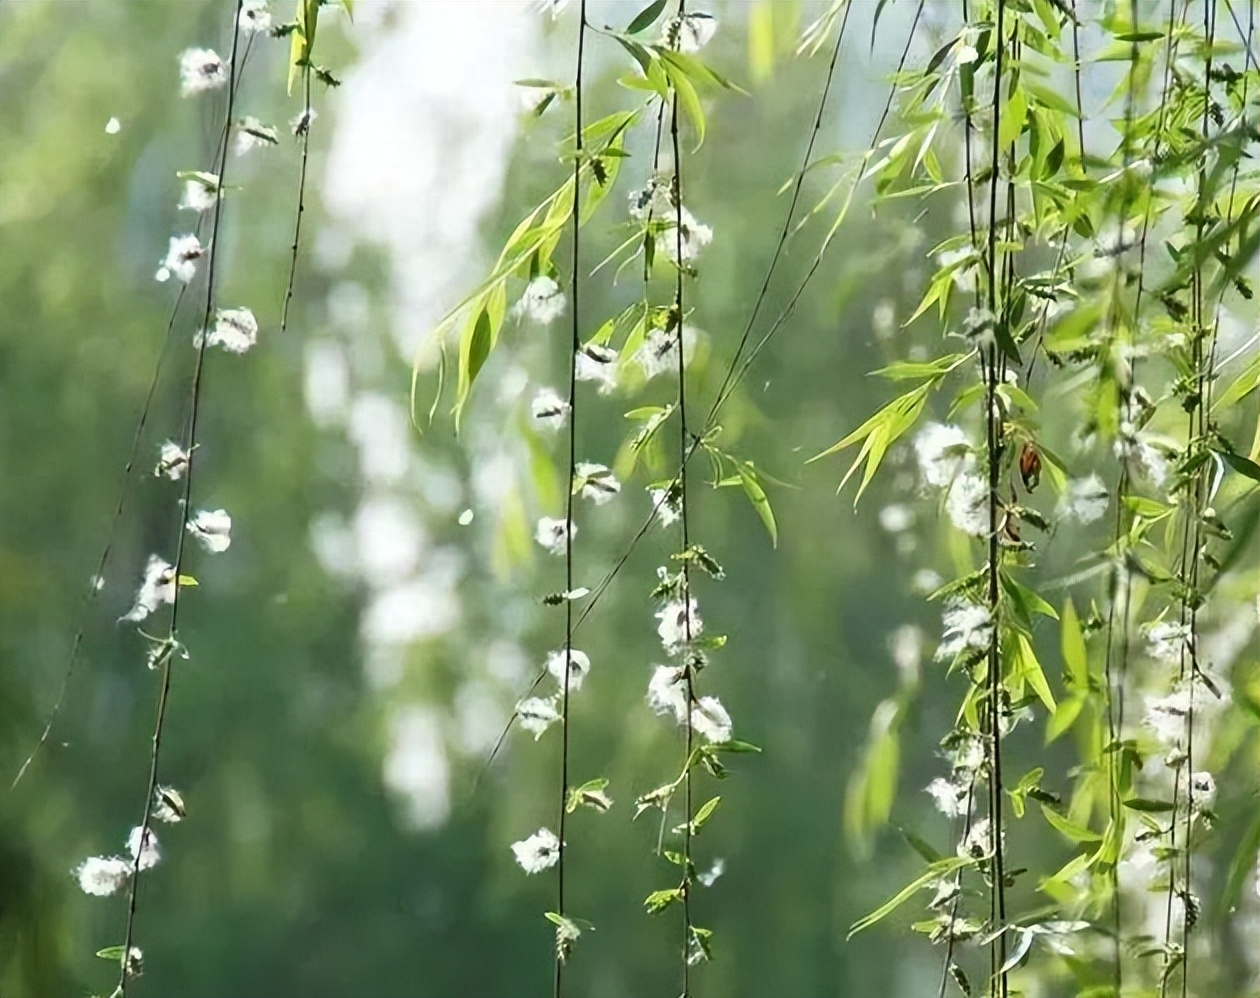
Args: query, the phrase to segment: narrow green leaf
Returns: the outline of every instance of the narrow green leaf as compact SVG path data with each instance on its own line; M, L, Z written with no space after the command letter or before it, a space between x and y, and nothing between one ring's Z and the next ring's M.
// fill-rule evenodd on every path
M721 800L721 796L715 796L709 800L698 809L692 821L692 828L693 834L698 832L712 815L718 806Z
M1069 861L1047 880L1052 883L1068 884L1078 875L1092 866L1097 853L1082 853Z
M757 479L754 467L749 463L741 462L738 466L738 472L743 490L753 507L762 521L772 541L772 546L777 546L777 526L767 495Z
M1010 575L1003 573L1001 577L1003 587L1016 605L1018 610L1026 622L1031 623L1031 614L1035 613L1058 620L1058 613L1046 600L1033 590L1023 585Z
M855 506L877 470L884 455L892 444L915 424L925 405L928 393L934 382L928 381L892 402L847 437L810 460L812 461L836 452L865 437L864 445L843 478L837 491L840 491L864 461L866 468L855 499Z
M636 41L621 36L617 34L610 35L631 55L641 68L645 76L650 77L652 64L655 60L649 51Z
M942 854L921 837L906 828L897 826L897 830L911 847L926 861L930 863L938 861L942 858Z
M1001 108L999 127L999 146L1005 148L1017 140L1025 123L1027 112L1027 99L1021 84L1015 88L1015 92L1009 97L1006 105Z
M667 0L655 0L640 11L625 29L625 34L636 34L651 26L655 22L666 7Z
M1175 807L1171 802L1136 797L1123 800L1124 806L1136 811L1147 813L1164 813L1173 811Z
M488 310L482 308L472 328L466 360L466 369L464 373L465 395L472 386L490 352L492 336L490 316Z
M1036 103L1044 107L1049 108L1072 117L1081 117L1074 103L1070 101L1051 88L1026 79L1021 79L1020 87L1033 97Z
M878 25L888 0L878 0L874 15L871 32L870 47L870 51L873 52L876 38Z
M1052 715L1056 711L1057 705L1043 671L1028 637L1022 633L1017 633L1015 643L1016 654L1019 671Z
M760 747L744 741L734 739L726 742L715 743L710 747L716 751L721 751L733 753L759 753L762 751Z
M1017 940L1006 961L999 970L999 974L1006 974L1020 963L1028 953L1033 943L1034 933L1027 928L1015 927L1012 931L1016 933Z
M648 914L655 914L664 910L673 904L682 900L682 891L677 888L653 891L643 902Z
M1136 515L1148 520L1155 520L1160 518L1171 511L1171 507L1150 498L1127 495L1123 497L1125 506Z
M1049 744L1072 728L1088 699L1088 693L1079 693L1059 704L1054 714L1048 719L1044 743Z
M1260 484L1260 465L1246 457L1223 451L1216 451L1222 460L1240 474Z
M974 356L973 352L949 354L928 362L899 361L870 373L874 375L893 380L938 379L953 371L962 363Z
M877 923L890 914L911 897L919 890L938 879L973 863L971 858L949 857L929 865L923 873L877 909L855 922L850 928L846 938L850 938Z
M686 75L673 61L666 59L663 63L665 71L684 113L691 121L696 133L696 151L702 146L705 137L706 125L704 113L697 93L691 81Z
M1067 672L1076 692L1088 691L1089 683L1087 650L1077 614L1070 598L1064 604L1060 627L1061 649Z
M1101 842L1104 835L1092 831L1086 827L1077 824L1046 805L1042 804L1040 809L1050 825L1074 842Z
M776 58L776 47L774 31L774 3L764 0L753 5L749 11L747 32L748 40L748 56L750 69L753 79L759 83L773 77Z
M1222 914L1230 913L1238 902L1242 887L1248 873L1253 868L1260 846L1260 813L1258 811L1238 843L1231 861L1225 884L1220 897L1220 910Z
M1238 376L1213 403L1213 411L1228 408L1236 404L1260 387L1260 354L1257 355Z

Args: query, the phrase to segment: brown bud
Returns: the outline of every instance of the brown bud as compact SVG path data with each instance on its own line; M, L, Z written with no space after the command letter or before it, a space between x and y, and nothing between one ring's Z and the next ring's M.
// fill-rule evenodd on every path
M1042 461L1034 444L1030 441L1025 443L1019 459L1019 471L1024 484L1030 493L1034 491L1039 483L1042 465Z

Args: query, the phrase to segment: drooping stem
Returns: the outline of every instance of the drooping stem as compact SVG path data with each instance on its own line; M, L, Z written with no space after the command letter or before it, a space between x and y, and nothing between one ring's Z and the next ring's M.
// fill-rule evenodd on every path
M294 292L302 226L305 209L305 195L310 136L314 116L311 104L311 89L312 69L309 58L303 68L303 91L304 107L299 119L301 131L301 153L298 188L298 195L288 278L283 303L280 331L283 332L287 329L290 306Z
M679 99L675 90L671 112L671 138L673 158L673 174L671 197L674 215L675 265L674 304L669 322L675 324L678 371L677 400L679 423L678 501L681 531L682 612L684 625L684 651L683 672L685 715L683 720L684 736L684 768L683 779L684 813L683 873L682 998L691 998L690 974L693 927L691 902L693 813L692 764L694 729L692 714L695 701L690 563L689 509L686 468L690 444L688 433L685 356L684 347L685 323L684 281L686 262L684 254L682 157L679 133ZM685 17L685 1L680 0L678 17Z
M987 346L984 364L986 407L986 450L988 466L988 602L992 631L988 652L988 741L990 748L989 801L992 856L991 888L994 942L990 946L997 996L1008 998L1006 932L1005 865L1003 834L1003 799L1001 713L1003 692L1000 614L1000 511L999 488L1003 442L996 390L999 378L999 346L995 340ZM997 238L997 197L1001 147L1001 92L1005 41L1004 26L1005 0L997 0L992 135L992 156L990 165L987 258L987 302L991 320L1002 330L1009 319L1005 304L998 301Z
M208 332L214 308L215 292L215 274L221 227L228 145L237 87L239 40L239 19L242 0L233 2L232 43L224 123L217 151L218 195L215 200L208 257L204 307L191 388L191 397L184 452L192 456L197 446L197 427L203 388L204 362L209 339ZM174 654L165 654L162 663L162 676L152 740L149 772L139 833L135 846L128 895L126 927L117 994L125 998L129 978L130 958L133 942L141 860L150 837L154 801L158 785L161 749L171 685ZM177 647L182 572L187 541L194 473L197 461L190 459L185 473L175 560L172 568L174 586L167 639L168 648Z
M576 372L577 357L581 346L580 319L580 202L583 147L583 61L586 30L586 0L580 0L577 57L575 77L575 153L573 170L571 300L568 401L569 419L567 495L565 523L565 597L574 590L574 513L575 491L573 487L577 467ZM565 635L561 711L561 761L558 809L557 914L563 920L566 916L566 820L568 809L570 738L570 703L574 624L573 599L565 598ZM557 937L553 987L554 998L561 997L566 956Z
M974 253L978 244L973 163L973 134L972 109L966 92L961 90L961 107L964 135L963 147L964 163L964 179L970 248ZM964 871L960 869L955 876L955 890L950 906L945 949L938 989L938 998L944 998L949 977L953 970L956 943L955 932L958 920L958 913L963 894L962 887ZM980 770L972 770L966 796L966 808L962 829L958 839L959 844L966 842L971 835L974 822L975 792ZM969 0L961 0L962 25L968 26L970 22ZM975 290L976 306L981 304L978 283ZM991 958L991 971L995 969Z
M36 744L19 768L9 788L10 792L15 789L48 740L67 695L78 659L87 625L87 614L104 585L112 557L118 526L129 497L133 472L161 376L176 320L187 292L187 286L181 286L167 322L162 344L141 408L124 468L118 495L95 572L79 604L75 629L68 658L54 703Z
M1199 679L1199 580L1204 544L1203 521L1208 503L1208 468L1206 463L1196 473L1191 484L1190 507L1186 512L1186 540L1182 553L1180 615L1182 626L1188 629L1179 654L1179 682L1190 691L1184 725L1185 753L1174 775L1173 847L1178 816L1176 808L1177 791L1184 775L1185 792L1182 810L1183 828L1180 874L1183 912L1179 934L1181 997L1186 998L1191 965L1188 938L1191 925L1193 842L1196 803L1194 796L1194 751L1195 693ZM1195 451L1206 446L1208 429L1207 414L1211 384L1210 357L1214 356L1215 324L1207 321L1202 264L1197 263L1191 276L1192 357L1195 385L1187 425L1188 447ZM1211 88L1215 26L1215 2L1204 4L1204 50L1202 136L1205 144L1210 134ZM1206 157L1200 160L1195 189L1195 245L1203 245L1206 216L1206 202L1209 197ZM1173 887L1178 875L1170 870L1170 887L1165 915L1165 948L1168 953L1172 945L1171 923ZM1161 976L1161 996L1167 992L1168 973Z

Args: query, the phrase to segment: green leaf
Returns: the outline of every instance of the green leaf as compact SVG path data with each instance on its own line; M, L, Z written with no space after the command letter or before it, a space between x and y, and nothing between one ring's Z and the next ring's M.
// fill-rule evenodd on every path
M190 170L181 170L176 172L176 178L183 180L192 180L196 181L210 193L217 191L219 187L219 179L216 175L204 171Z
M492 340L490 318L487 310L482 309L472 328L465 365L466 390L470 389L489 354Z
M122 945L117 945L104 948L97 951L95 955L100 958L114 962L121 962L126 948Z
M683 70L672 60L667 57L661 62L682 110L691 121L696 133L696 151L702 146L705 137L706 125L703 109L694 86Z
M955 871L975 863L971 858L950 857L930 864L922 874L877 909L855 922L850 928L846 940L877 923L889 915L918 891L932 882Z
M1031 80L1021 79L1020 87L1034 98L1037 104L1068 115L1079 119L1080 114L1075 105L1050 87L1046 87Z
M613 802L604 792L609 784L609 780L603 777L590 780L578 787L570 789L566 804L566 813L572 813L582 806L589 807L601 813L607 812L611 807Z
M197 587L199 584L198 580L193 576L185 574L178 575L177 586L184 588Z
M651 77L651 69L656 58L642 45L636 41L617 34L612 34L613 39L621 44L638 64L646 77Z
M1088 699L1088 693L1079 693L1059 704L1054 714L1048 719L1045 737L1045 744L1050 744L1071 728L1079 716Z
M762 1L753 5L749 11L747 31L748 41L748 56L751 75L755 81L762 82L773 76L776 59L776 44L774 30L774 3Z
M999 147L1006 148L1017 140L1024 126L1027 114L1027 100L1022 85L1018 85L1008 99L1006 106L1001 109L999 128Z
M653 891L643 902L648 914L655 914L664 910L673 904L681 901L683 896L681 889L677 888Z
M929 362L899 361L870 373L874 376L878 376L893 380L912 380L941 377L949 373L975 354L971 352L950 354Z
M571 217L574 179L570 177L522 219L507 241L492 272L441 319L428 337L442 345L443 338L463 319L465 331L461 334L459 375L455 409L458 414L467 398L466 366L467 348L475 327L475 318L481 309L488 308L492 322L491 346L506 309L506 283L512 275L524 277L532 263L547 264L556 240ZM619 134L637 118L637 112L611 114L583 130L589 135ZM417 348L413 362L410 391L411 412L414 424L420 401L420 366L421 348Z
M1123 801L1124 806L1136 811L1147 813L1161 813L1172 812L1175 808L1171 802L1135 797Z
M1030 640L1024 633L1017 633L1015 637L1015 655L1018 671L1032 688L1052 715L1056 710L1057 706L1043 670L1036 656Z
M863 440L863 446L841 482L838 491L842 488L865 461L866 467L862 482L855 497L855 506L874 475L888 447L913 426L925 405L928 393L935 382L928 381L891 402L842 440L809 459L808 464L837 452Z
M721 800L721 796L715 796L709 800L698 809L691 823L693 834L698 833L705 823L712 815L718 806Z
M1231 407L1256 390L1260 385L1260 354L1258 354L1214 402L1212 408L1214 412L1218 410Z
M1087 650L1077 614L1070 598L1065 602L1062 614L1060 630L1061 649L1067 673L1076 691L1081 692L1088 690L1089 686L1088 659Z
M941 853L934 848L924 839L908 829L897 826L898 831L906 841L923 859L929 863L939 861L942 857Z
M666 7L667 0L655 0L639 12L625 29L625 34L636 34L651 26L655 22Z
M1046 880L1050 882L1066 884L1070 882L1078 875L1092 866L1098 853L1083 853L1070 860L1054 874ZM1103 838L1099 834L1098 839Z
M1046 805L1042 804L1040 809L1050 825L1074 842L1101 842L1104 835L1092 831L1086 827L1077 824Z
M316 34L319 11L321 5L320 0L297 0L296 18L297 28L291 35L291 41L287 87L287 93L292 94L293 85L300 67L309 70Z
M1001 580L1004 588L1013 603L1018 614L1025 623L1031 625L1031 614L1035 613L1054 619L1058 619L1058 614L1046 600L1033 590L1023 585L1006 573L1002 573Z
M777 525L768 499L757 478L755 470L751 463L741 462L737 465L738 472L743 490L768 532L772 541L772 546L777 546Z
M1172 508L1155 500L1144 497L1125 495L1123 499L1125 506L1136 515L1149 520L1156 520L1170 512Z
M744 741L733 739L725 742L715 743L709 747L714 750L740 754L756 754L762 751L760 747Z
M1034 934L1029 928L1015 927L1012 931L1016 934L1017 940L1006 961L999 970L999 974L1005 974L1016 967L1028 953L1033 943Z
M1022 365L1022 359L1007 322L1003 320L996 323L993 330L996 342L1006 356L1017 365Z
M1216 451L1222 460L1237 472L1254 481L1260 483L1260 465L1243 456L1223 451Z
M747 94L742 89L720 74L695 56L671 49L660 49L662 59L677 67L686 77L698 84L715 86Z
M874 14L871 32L870 47L870 51L873 52L877 34L877 30L880 19L888 0L878 0Z
M1220 897L1220 910L1223 915L1231 912L1238 901L1243 884L1249 872L1253 868L1260 845L1260 812L1257 812L1238 844L1231 861L1225 884Z

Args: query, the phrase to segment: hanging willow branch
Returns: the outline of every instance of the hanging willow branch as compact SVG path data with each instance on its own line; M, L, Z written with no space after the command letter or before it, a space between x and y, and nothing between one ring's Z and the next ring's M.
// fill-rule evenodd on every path
M577 361L581 349L580 318L580 204L583 161L583 60L587 25L585 0L580 0L575 81L575 151L573 177L572 226L571 317L569 350L568 414L569 418L567 480L568 484L565 517L565 594L572 594L575 587L574 570L575 526L574 521L575 483L577 475ZM556 940L553 995L558 998L562 995L563 972L575 934L573 922L566 915L566 819L569 809L570 725L570 698L573 669L574 602L570 595L565 601L564 673L561 700L561 742L557 877Z
M133 850L133 864L128 889L126 925L117 993L120 998L125 998L132 969L132 955L140 872L150 846L154 810L157 806L162 742L170 696L173 666L179 655L178 622L184 578L183 571L190 526L192 492L196 460L189 458L185 472L175 559L171 570L173 589L167 635L159 647L164 650L152 661L162 669L142 816ZM242 0L236 0L233 12L231 53L228 64L228 86L224 119L217 150L217 188L213 210L203 313L190 394L187 431L182 451L191 458L198 445L198 421L202 399L205 355L211 342L210 329L215 306L215 277L221 229L227 154L237 90L238 60L241 33L239 23Z

